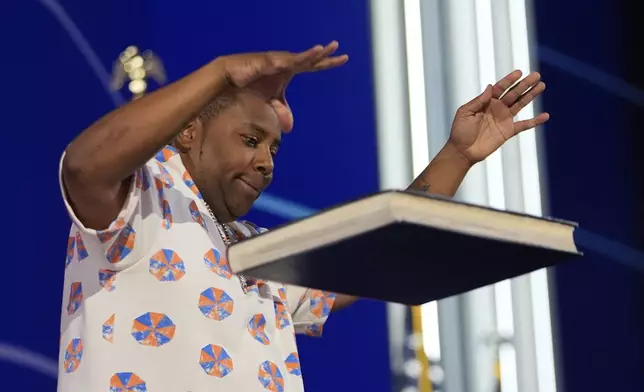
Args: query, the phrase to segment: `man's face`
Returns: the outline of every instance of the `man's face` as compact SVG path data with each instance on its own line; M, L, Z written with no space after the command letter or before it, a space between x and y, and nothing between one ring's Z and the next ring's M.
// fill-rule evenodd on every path
M217 116L201 125L196 132L194 146L190 149L188 169L204 198L220 221L230 221L246 214L260 194L272 182L274 165L273 159L278 150L281 139L281 127L276 113L262 96L249 92L239 92L233 105L221 111Z

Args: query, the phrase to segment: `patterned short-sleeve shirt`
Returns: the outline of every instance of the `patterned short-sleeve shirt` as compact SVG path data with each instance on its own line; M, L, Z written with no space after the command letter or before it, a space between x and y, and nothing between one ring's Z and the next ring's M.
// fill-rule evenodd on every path
M136 173L122 211L106 230L98 231L87 228L80 222L61 188L72 223L67 249L62 310L58 392L90 391L133 392L270 391L275 392L304 390L294 333L320 335L333 303L334 295L320 291L263 281L250 280L245 291L227 263L225 247L195 185L174 148L166 147ZM262 230L247 222L233 222L235 235L244 238L258 233Z

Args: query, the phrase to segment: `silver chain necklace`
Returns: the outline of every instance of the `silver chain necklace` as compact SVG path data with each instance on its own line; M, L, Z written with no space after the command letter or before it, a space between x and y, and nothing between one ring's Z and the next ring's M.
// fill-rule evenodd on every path
M234 234L227 224L219 222L212 211L209 205L204 200L203 202L207 209L211 218L212 218L220 236L226 247L229 247L233 242L232 237L233 239ZM241 274L236 274L240 282L243 291L246 292L248 287L247 279Z

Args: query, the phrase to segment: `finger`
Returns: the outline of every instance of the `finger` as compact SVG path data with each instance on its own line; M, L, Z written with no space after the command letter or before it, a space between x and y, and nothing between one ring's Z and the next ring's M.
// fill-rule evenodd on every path
M515 86L511 88L505 94L501 99L503 103L509 107L510 106L516 103L527 90L539 82L542 76L537 72L533 72L527 76L520 82Z
M339 45L337 41L333 41L325 46L318 45L301 54L303 56L296 56L295 61L296 67L301 68L310 67L310 66L327 57L337 50Z
M519 80L523 73L519 70L515 70L507 75L499 81L494 85L493 94L493 98L500 99L505 91L507 90Z
M510 107L510 111L513 117L517 115L520 111L533 101L534 99L545 91L546 87L545 82L539 82L534 86L527 91Z
M293 78L294 74L290 73L284 77L283 83L279 92L276 96L277 98L283 102L286 102L286 90L290 83Z
M520 121L514 123L514 131L515 135L526 130L531 129L543 124L548 121L550 117L548 113L542 113L537 116L531 119Z
M321 45L316 45L311 48L305 51L296 54L293 58L293 62L295 65L305 63L311 61L317 57L325 48Z
M329 56L336 52L339 46L338 41L332 41L319 52L315 57L298 64L297 72L306 72L320 70L325 68L327 64L331 64L327 60L331 59Z
M282 51L271 51L263 54L263 64L259 71L262 76L270 76L287 71L293 68L298 57L313 56L315 47L298 54L294 54L290 52Z
M317 55L316 62L326 58L330 56L334 53L336 52L339 47L339 43L338 42L334 40L325 46L321 52Z
M488 85L484 91L480 95L476 97L472 100L461 107L461 109L466 111L470 114L479 112L485 108L488 105L492 98L493 92L493 86Z
M318 61L320 54L329 51L329 47L333 48L333 42L325 47L318 44L302 52L296 53L281 51L274 51L269 53L267 57L270 65L264 72L265 75L270 75L288 70L292 70L313 64Z
M276 114L282 130L286 133L290 132L293 128L294 120L291 108L285 100L271 99L270 104Z
M328 58L318 62L311 67L311 71L317 71L326 70L338 67L344 64L349 60L349 56L345 54L345 55L338 56L330 58Z

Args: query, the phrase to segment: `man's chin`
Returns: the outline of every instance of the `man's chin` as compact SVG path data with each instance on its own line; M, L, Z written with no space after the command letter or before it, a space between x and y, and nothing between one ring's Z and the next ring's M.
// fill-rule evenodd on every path
M252 207L261 194L255 191L250 191L250 187L243 185L233 193L226 194L226 206L228 211L234 218L231 220L235 220L249 213ZM239 182L240 186L242 183L240 180Z
M251 201L253 202L247 203L242 203L236 204L233 209L232 207L230 210L231 216L235 216L231 219L233 221L249 213L252 208L253 205L255 200Z

